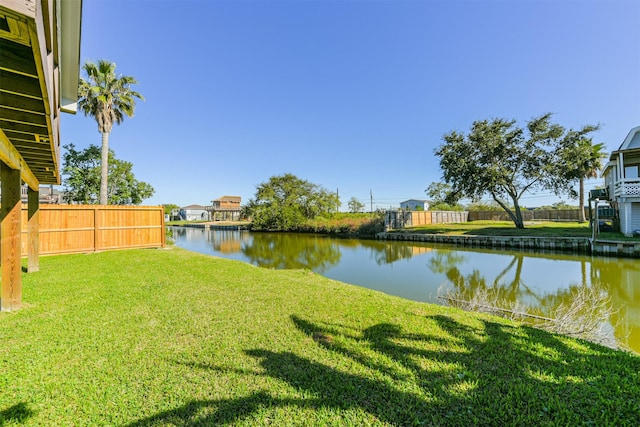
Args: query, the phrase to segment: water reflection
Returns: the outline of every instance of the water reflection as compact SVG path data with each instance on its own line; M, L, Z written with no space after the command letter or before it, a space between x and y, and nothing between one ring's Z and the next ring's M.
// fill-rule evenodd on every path
M335 239L323 236L280 233L251 233L246 231L212 230L172 227L176 244L190 250L243 261L267 268L307 268L334 279L414 300L441 303L438 296L443 286L469 297L485 292L490 293L496 299L526 306L531 313L550 315L562 305L570 304L579 290L593 288L597 285L606 295L614 309L607 322L612 335L622 344L640 353L640 260L575 255L459 248L415 242L393 242L351 239Z
M353 244L369 250L372 258L378 265L388 264L405 259L409 259L417 255L420 255L432 251L432 248L424 245L420 246L402 245L387 244L383 242L375 240L359 240L352 240Z
M311 234L261 233L252 233L236 230L207 230L195 228L172 227L173 236L177 244L192 250L245 261L264 268L283 269L309 269L322 274L327 268L336 264L340 261L341 254L339 246L336 241L322 236Z
M279 233L254 233L251 244L244 242L241 249L243 253L252 263L262 267L280 269L308 269L322 273L329 267L338 263L341 255L338 244L333 240L316 235L291 235Z
M492 280L487 280L478 268L468 275L461 274L454 263L434 263L432 271L445 270L449 281L447 286L443 286L441 298L450 305L473 311L489 312L523 322L549 331L586 339L613 347L617 347L617 341L614 336L614 329L610 322L614 309L607 291L597 280L592 281L591 285L587 285L586 263L581 260L581 281L570 284L568 288L560 288L555 293L539 294L533 291L526 283L522 276L523 266L525 257L524 253L515 253L510 263ZM522 303L529 300L529 305Z
M443 257L432 258L430 266L434 272L444 271L448 280L453 286L456 294L467 299L472 297L474 293L481 292L491 295L494 301L514 301L521 300L527 297L535 297L535 293L527 286L522 277L524 254L520 252L509 256L512 260L492 279L485 277L480 269L475 269L469 274L465 275L456 267L462 264L464 258L456 252L448 251L443 251ZM445 263L440 263L441 259L445 260Z

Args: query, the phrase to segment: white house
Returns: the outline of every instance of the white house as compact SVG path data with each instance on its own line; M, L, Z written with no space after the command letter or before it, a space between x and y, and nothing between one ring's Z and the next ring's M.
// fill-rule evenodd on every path
M198 205L188 205L190 206L181 207L179 213L180 219L189 221L196 220L205 220L209 219L208 213L204 206Z
M429 210L430 202L427 200L415 199L411 199L401 202L400 205L401 209L414 211L419 210L425 210L423 211Z
M608 162L604 169L603 174L605 180L606 196L613 208L617 210L620 223L620 230L624 235L629 236L633 234L635 230L640 230L640 126L632 129L618 149L612 152Z

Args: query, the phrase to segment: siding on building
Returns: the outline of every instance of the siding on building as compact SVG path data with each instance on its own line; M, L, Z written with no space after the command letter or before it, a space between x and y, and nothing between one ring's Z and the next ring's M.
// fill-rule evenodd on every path
M636 133L629 143L629 145L626 149L640 148L640 132L639 132L637 133Z
M204 206L198 205L190 205L181 208L179 214L181 219L190 221L193 220L204 220L208 219L208 214Z
M629 232L633 233L633 231L638 230L640 230L640 203L631 203L631 217L630 224L631 230L630 228Z

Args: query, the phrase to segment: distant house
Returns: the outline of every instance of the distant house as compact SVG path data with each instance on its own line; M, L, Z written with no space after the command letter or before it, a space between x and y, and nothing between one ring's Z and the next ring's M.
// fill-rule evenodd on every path
M416 199L411 199L401 202L400 205L401 209L414 211L419 210L429 210L430 203L428 200Z
M62 194L59 190L55 189L50 185L44 186L42 184L39 188L39 204L60 204L62 200ZM21 197L24 204L28 203L28 186L21 186Z
M223 196L223 197L216 199L212 201L212 205L214 210L236 210L241 208L241 196Z
M618 149L611 153L609 161L605 167L603 172L606 190L599 195L600 200L608 200L612 207L617 211L620 225L620 231L627 236L632 235L636 230L640 230L640 125L631 130Z
M45 204L61 204L63 199L62 194L58 189L54 189L52 185L40 185L38 193L38 201L40 205ZM20 191L21 189L21 202L24 204L28 204L29 196L29 187L26 185L22 185ZM1 199L1 193L0 195L0 201Z
M209 218L206 210L204 206L200 205L191 205L180 208L179 214L180 219L189 221L198 220L206 220Z
M223 196L223 197L213 200L211 206L205 208L211 213L211 217L213 221L221 220L236 221L240 219L241 211L241 196Z

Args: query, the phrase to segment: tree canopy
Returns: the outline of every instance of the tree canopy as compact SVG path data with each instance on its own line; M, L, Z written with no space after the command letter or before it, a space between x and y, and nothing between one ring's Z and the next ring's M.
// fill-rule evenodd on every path
M164 204L162 205L164 210L165 215L171 215L171 214L173 210L177 210L180 208L177 204L173 204L172 203L168 204Z
M526 130L516 125L516 120L498 119L474 121L468 134L453 131L443 136L444 143L435 149L435 153L440 159L444 182L450 186L457 197L478 200L488 194L510 216L517 228L524 228L519 200L523 194L535 190L567 191L570 183L569 176L558 171L562 170L561 147L574 132L584 136L598 128L590 125L576 131L566 132L562 126L551 122L551 112L527 121Z
M463 206L458 203L459 199L457 193L453 191L452 187L448 184L440 182L432 182L425 191L430 200L430 210L459 211L463 209Z
M355 197L351 197L347 204L350 213L356 213L363 212L365 208L365 204L360 201Z
M99 204L101 168L101 148L92 144L83 151L76 150L74 144L64 145L66 152L63 157L63 167L62 171L63 179L64 200L68 203L93 204ZM136 180L132 171L133 163L117 159L113 151L109 149L109 168L108 172L109 182L107 194L107 203L117 205L139 205L144 200L152 196L155 191L150 184Z
M599 126L590 126L577 131L572 130L568 131L560 146L559 153L559 168L558 173L563 175L569 184L578 181L579 187L577 194L573 187L569 188L568 194L572 199L579 198L579 214L581 223L586 221L584 210L585 203L584 199L585 195L584 180L591 178L596 178L603 166L604 162L608 155L604 150L604 143L593 143L593 139L585 135L599 129Z
M303 223L320 215L332 212L339 204L339 196L317 185L301 179L289 173L280 176L273 176L266 182L258 185L254 198L250 199L245 207L244 212L251 217L253 229L262 230L292 230Z

